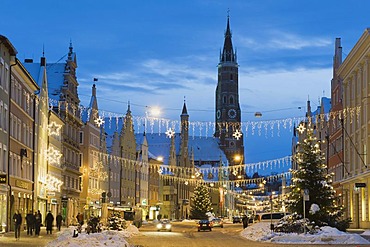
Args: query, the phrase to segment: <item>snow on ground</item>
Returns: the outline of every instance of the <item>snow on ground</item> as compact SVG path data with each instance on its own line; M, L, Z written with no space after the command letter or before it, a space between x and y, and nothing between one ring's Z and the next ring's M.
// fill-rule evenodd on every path
M294 244L323 244L334 245L357 244L369 244L370 242L363 238L358 234L345 233L340 231L335 228L329 227L322 227L320 231L316 234L305 234L287 233L283 233L271 232L270 227L270 222L260 222L248 226L248 227L241 232L241 236L249 239L255 241L261 241L277 243Z
M359 235L367 236L370 236L370 230L365 230L364 232Z
M241 236L253 241L262 242L282 243L287 244L325 244L339 246L343 246L349 244L370 244L370 242L360 236L362 235L366 236L370 235L370 230L367 230L359 236L359 234L342 232L333 227L322 227L320 231L316 234L277 233L270 231L270 222L258 222L250 225L241 232ZM78 235L78 237L72 237L75 227L66 228L64 231L58 233L58 238L48 244L47 247L98 247L105 246L116 247L120 246L129 247L129 244L126 239L131 237L131 236L139 234L139 229L132 225L129 225L127 229L120 231L111 230L100 233L86 234L84 231ZM195 222L192 220L185 220L182 222Z
M125 240L133 235L139 234L138 228L130 224L125 230L119 231L112 230L108 231L104 231L100 233L94 233L88 234L83 231L79 233L77 237L72 237L75 227L70 227L65 229L64 231L60 232L58 238L48 243L47 247L96 247L105 246L116 247L129 246L129 243Z

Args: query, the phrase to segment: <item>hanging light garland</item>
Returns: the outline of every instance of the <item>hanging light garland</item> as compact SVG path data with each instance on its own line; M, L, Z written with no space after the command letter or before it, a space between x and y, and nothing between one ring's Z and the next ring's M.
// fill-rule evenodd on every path
M298 126L300 122L311 122L329 125L329 122L333 122L336 118L351 122L359 118L361 110L361 106L356 106L354 107L348 107L339 111L332 111L328 113L319 114L311 117L292 117L283 119L255 121L247 121L239 123L235 122L227 122L217 123L218 127L225 128L228 132L229 126L234 131L232 134L235 139L241 138L243 134L248 137L248 133L261 136L263 132L267 137L270 132L272 138L274 135L275 131L279 137L281 129L292 129L295 124ZM138 127L138 133L143 132L154 134L154 131L158 131L160 136L160 130L165 129L166 131L172 130L167 135L176 131L180 132L181 128L181 120L171 120L162 118L146 116L132 116L132 119ZM87 112L88 118L92 113L96 120L101 119L97 124L107 124L107 127L112 127L112 122L116 122L116 128L118 128L119 119L125 119L125 114L121 113L117 113L101 110L98 112L94 109L80 105L79 108L80 117L82 118L84 112ZM209 133L214 133L216 129L216 123L208 121L189 121L190 136L209 137ZM54 100L49 98L49 105L63 109L71 111L75 114L77 110L74 106L70 106L67 102ZM325 119L328 120L324 123L319 119ZM144 130L139 129L144 125Z
M292 156L286 156L281 158L259 162L253 163L242 164L230 166L206 167L193 167L195 168L188 167L170 166L161 164L157 164L149 163L148 165L150 170L156 171L160 174L164 173L165 174L171 173L174 174L192 174L197 177L203 176L206 177L211 176L216 177L220 174L232 174L236 175L245 173L254 172L258 170L275 169L287 167L291 168ZM133 169L142 161L139 161L125 158L105 153L98 151L91 151L91 154L96 157L97 157L105 163L107 164L109 163L114 166L121 165L126 168L127 167ZM98 168L92 167L93 171ZM95 166L98 164L94 164Z
M276 181L280 179L290 179L292 173L288 172L283 172L285 173L282 173L265 177L256 178L248 179L244 179L217 181L209 181L198 178L192 178L179 177L172 175L166 174L162 174L160 175L161 179L170 181L175 182L183 183L187 182L187 183L192 185L196 185L200 183L209 185L213 182L214 187L223 187L230 188L245 187L253 184L256 185L263 184L264 180L266 184L266 182L272 182Z

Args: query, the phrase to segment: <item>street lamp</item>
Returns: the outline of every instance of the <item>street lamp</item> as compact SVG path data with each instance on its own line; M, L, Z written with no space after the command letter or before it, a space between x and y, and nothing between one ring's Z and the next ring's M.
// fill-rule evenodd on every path
M258 118L262 117L262 113L260 112L255 112L254 116Z

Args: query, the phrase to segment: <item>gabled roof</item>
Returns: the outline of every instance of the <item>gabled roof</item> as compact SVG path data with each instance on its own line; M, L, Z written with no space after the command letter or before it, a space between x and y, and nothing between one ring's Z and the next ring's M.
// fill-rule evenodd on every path
M16 54L18 53L16 49L8 39L8 38L2 35L0 35L0 41L1 41L0 43L3 43L9 50L9 54L12 56L18 55Z
M52 99L52 102L57 102L60 98L61 88L63 85L64 81L65 63L47 63L46 66L47 73L48 87L49 98ZM38 84L41 87L40 83L42 83L42 68L41 63L31 63L27 62L23 64L27 70Z
M194 161L202 161L202 163L210 162L210 164L221 160L225 165L228 162L226 156L219 146L219 139L211 137L201 137L195 136L193 137L189 137L188 146L189 154L190 156L194 155ZM146 134L147 141L148 143L149 151L152 156L152 158L156 158L160 156L164 158L164 164L168 164L170 152L171 139L163 133L159 134L155 133L153 134ZM179 154L180 150L181 140L180 133L176 133L174 137L175 139L175 144L176 154Z
M61 87L62 87L64 83L64 79L65 69L66 63L50 63L52 64L47 64L47 73L49 89L49 98L50 98L55 101L59 101L61 92Z

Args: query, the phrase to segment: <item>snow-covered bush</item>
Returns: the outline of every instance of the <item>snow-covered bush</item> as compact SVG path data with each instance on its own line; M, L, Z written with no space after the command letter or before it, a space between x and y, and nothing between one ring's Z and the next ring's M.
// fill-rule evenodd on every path
M300 215L299 215L295 213L293 214L287 215L285 216L281 219L279 221L274 228L275 233L276 232L293 233L304 233L305 231L304 229L306 228L306 232L312 234L316 233L319 228L314 226L307 218L305 219Z
M117 214L115 214L108 218L107 222L107 226L109 230L116 230L120 231L127 228L127 225L126 220L121 217Z

